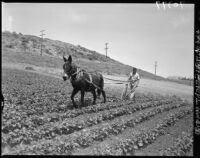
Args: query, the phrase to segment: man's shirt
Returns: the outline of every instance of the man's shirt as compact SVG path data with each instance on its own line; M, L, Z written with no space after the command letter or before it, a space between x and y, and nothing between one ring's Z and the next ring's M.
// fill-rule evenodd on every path
M135 73L137 74L133 75L132 71L129 75L129 81L133 81L140 80L140 77L138 73L137 72Z

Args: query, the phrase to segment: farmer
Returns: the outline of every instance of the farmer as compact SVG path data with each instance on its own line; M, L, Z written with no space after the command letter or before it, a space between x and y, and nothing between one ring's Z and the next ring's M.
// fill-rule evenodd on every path
M125 87L122 93L121 97L122 101L124 98L125 100L127 96L128 97L131 99L134 99L135 102L135 94L136 86L137 88L140 80L140 77L138 73L137 74L137 69L133 67L133 71L129 74L129 77L127 81L130 83L126 83L125 86ZM130 91L131 92L127 94L128 85L129 85Z

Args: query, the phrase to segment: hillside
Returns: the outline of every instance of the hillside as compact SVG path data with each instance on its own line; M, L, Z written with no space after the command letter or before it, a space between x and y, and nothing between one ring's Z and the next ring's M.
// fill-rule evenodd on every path
M15 32L11 33L11 32L6 31L2 33L2 62L8 64L27 64L35 66L49 68L62 69L62 56L71 54L73 58L77 65L88 71L98 71L108 75L127 75L132 69L132 67L124 64L118 61L114 60L109 57L107 58L103 55L93 50L90 50L79 45L75 45L56 40L52 40L44 37L43 44L43 52L42 56L40 55L41 51L41 38L36 36L30 35L24 35L20 33L18 34ZM156 76L153 74L138 68L138 72L142 78L156 79L159 80L172 81L182 83L181 81L172 80L164 78L160 76ZM185 84L191 85L191 82L185 83L184 81L184 85ZM133 66L138 67L134 63Z

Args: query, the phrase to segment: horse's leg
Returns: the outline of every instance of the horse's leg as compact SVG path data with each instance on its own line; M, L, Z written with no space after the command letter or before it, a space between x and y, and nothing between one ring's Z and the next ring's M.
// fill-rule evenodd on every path
M101 92L102 91L98 89L97 92L97 98L100 98Z
M106 95L104 90L102 90L102 94L104 99L104 104L106 101Z
M93 105L96 104L96 96L97 98L96 93L95 89L94 89L91 91L93 95Z
M71 95L71 99L74 107L78 107L77 106L74 101L74 97L79 90L77 89L73 89L73 91Z
M134 102L136 102L136 96L134 94Z
M81 105L84 106L84 97L85 91L83 90L81 90Z

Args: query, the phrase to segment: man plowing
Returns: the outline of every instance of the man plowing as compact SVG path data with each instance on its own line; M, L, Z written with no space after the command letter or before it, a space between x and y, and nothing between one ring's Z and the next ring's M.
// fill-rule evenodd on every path
M122 100L127 99L127 98L131 100L133 99L135 102L135 91L139 84L140 78L139 74L137 73L137 69L135 68L132 69L134 70L130 73L127 81L129 82L125 84L125 87L122 93L121 98ZM127 95L128 85L130 89L130 91Z

